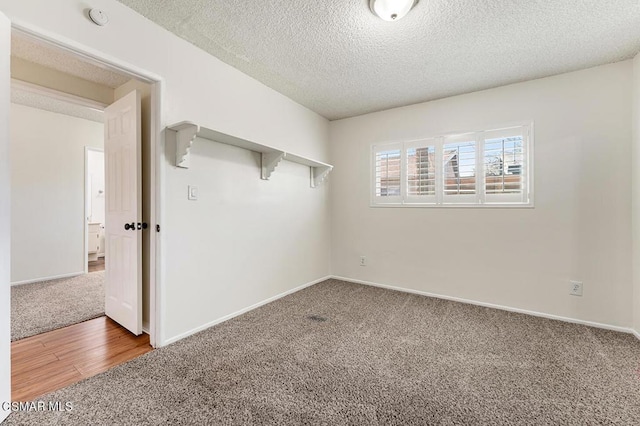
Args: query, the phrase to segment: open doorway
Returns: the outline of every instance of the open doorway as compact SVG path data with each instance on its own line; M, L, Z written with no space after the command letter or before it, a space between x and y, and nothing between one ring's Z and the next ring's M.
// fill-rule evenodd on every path
M102 149L104 128L102 123L60 108L70 103L62 100L54 101L44 93L38 93L36 87L22 87L17 81L13 89L10 120L11 178L12 239L11 244L12 267L11 276L12 285L11 292L12 304L11 337L14 341L95 318L104 315L104 273L85 274L86 268L84 206L85 202L84 159L86 149Z
M86 266L85 273L101 272L105 270L105 217L106 212L105 207L105 161L103 148L85 147L85 194L86 228L85 232L86 238Z
M156 151L151 141L157 139L153 123L159 108L159 90L148 80L96 61L16 29L12 33L12 103L11 108L12 194L12 346L21 345L20 353L27 354L30 346L37 348L33 355L42 358L47 349L45 342L56 337L58 346L65 345L64 340L86 342L85 347L76 348L81 353L100 353L94 342L107 342L106 335L119 337L118 351L130 350L133 354L145 353L139 342L155 343L155 234L155 196ZM56 366L37 363L48 371L47 376L55 387L43 388L43 393L101 371L100 369L72 366L82 377L71 377L67 372L69 365L60 366L61 377L50 377ZM14 374L14 400L37 397L38 393L15 392L20 387L33 389L33 383L21 383L21 376ZM135 334L146 333L147 337L141 340L127 332L115 330L116 322L103 317L106 313ZM123 224L116 221L114 212L126 215L125 227L132 231L119 238ZM23 371L29 360L12 358L12 371ZM123 318L120 304L137 316L138 325L129 323L128 311ZM27 371L30 382L37 381L38 371ZM122 143L130 126L136 127L127 133L138 137ZM127 289L125 282L138 282L137 290ZM88 365L86 357L78 356L78 362ZM138 292L136 302L131 302L130 294ZM134 190L126 190L124 183L130 183ZM138 247L138 256L130 256ZM88 337L78 340L78 333ZM130 269L117 265L118 260ZM52 352L51 359L61 358ZM137 210L127 209L135 203Z

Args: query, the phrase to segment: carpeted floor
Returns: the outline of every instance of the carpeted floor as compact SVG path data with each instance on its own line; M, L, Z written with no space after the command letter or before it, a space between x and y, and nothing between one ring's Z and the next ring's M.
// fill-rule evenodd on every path
M534 425L640 424L640 342L631 335L332 280L311 287L79 383L41 398L45 401L72 402L73 411L13 413L6 424L151 425L172 424L217 425L251 424L370 425L383 424L406 425L454 424L477 425L507 424Z
M104 315L105 308L104 303L104 270L74 277L21 285L11 287L11 340L13 341L52 330L75 324Z

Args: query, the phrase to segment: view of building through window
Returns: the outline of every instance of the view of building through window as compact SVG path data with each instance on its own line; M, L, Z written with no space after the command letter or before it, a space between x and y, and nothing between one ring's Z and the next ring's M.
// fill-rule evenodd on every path
M511 137L491 139L485 140L484 149L485 181L486 194L513 193L519 193L522 189L522 174L524 156L523 149L523 139L521 135L515 137Z
M528 175L530 158L527 154L529 139L529 127L525 125L505 129L433 138L415 141L386 144L373 147L374 161L374 182L373 203L388 204L477 204L528 204L530 197Z
M393 196L400 196L401 184L401 168L400 164L401 160L401 151L399 150L391 150L380 152L376 154L376 176L379 176L376 180L376 196L384 197Z
M435 175L435 147L431 146L421 148L411 148L407 150L407 166L408 194L412 196L427 195L435 195L436 176Z
M476 190L476 141L466 141L454 143L444 145L443 152L444 194L449 195L475 194Z

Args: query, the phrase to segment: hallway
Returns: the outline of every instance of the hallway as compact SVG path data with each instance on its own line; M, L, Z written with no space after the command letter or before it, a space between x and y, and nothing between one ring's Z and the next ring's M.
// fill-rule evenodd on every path
M27 401L72 384L105 371L115 366L135 358L152 350L148 335L135 336L107 317L102 317L28 338L11 343L12 401Z

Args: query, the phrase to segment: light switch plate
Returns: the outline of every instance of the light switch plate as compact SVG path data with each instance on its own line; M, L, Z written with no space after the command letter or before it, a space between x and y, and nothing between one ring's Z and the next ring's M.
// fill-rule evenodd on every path
M197 200L198 198L198 188L195 186L188 185L188 199L191 200Z

